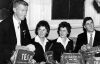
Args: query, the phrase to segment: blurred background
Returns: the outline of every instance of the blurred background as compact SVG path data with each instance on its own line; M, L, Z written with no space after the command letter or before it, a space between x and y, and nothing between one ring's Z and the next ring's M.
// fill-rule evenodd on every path
M14 0L0 0L0 20L2 20L6 18L8 16L13 13L12 10L12 1Z

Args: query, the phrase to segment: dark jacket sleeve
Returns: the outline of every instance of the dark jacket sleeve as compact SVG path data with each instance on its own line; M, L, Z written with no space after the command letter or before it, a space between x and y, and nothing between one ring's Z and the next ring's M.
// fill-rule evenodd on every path
M8 24L5 20L1 22L0 25L0 62L3 63L1 62L5 62L9 61L13 51L14 47L13 45L9 34L10 34L10 32ZM13 37L12 38L13 40ZM14 43L14 42L13 41L13 43Z
M74 52L77 53L81 47L80 43L81 41L80 36L78 36L75 47Z
M87 44L87 37L85 33L82 33L78 35L75 48L74 51L76 53L82 48L80 47Z

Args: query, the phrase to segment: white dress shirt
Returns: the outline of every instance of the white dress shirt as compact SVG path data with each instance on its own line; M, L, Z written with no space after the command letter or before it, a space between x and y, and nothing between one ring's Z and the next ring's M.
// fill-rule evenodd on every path
M15 29L16 36L17 40L17 45L21 45L21 36L20 29L20 25L21 21L18 21L14 16L13 14L13 21Z
M45 38L44 42L41 42L41 41L38 35L35 37L35 42L38 42L42 47L45 53L45 47L47 42L48 42L47 38Z
M93 44L95 35L95 31L91 32L93 33L89 33L87 31L87 35L88 45L90 40L91 34L92 34L92 39L93 37L92 42L92 46Z
M64 47L66 50L66 47L68 43L70 40L67 38L65 42L62 41L61 37L58 37L57 42L61 43Z

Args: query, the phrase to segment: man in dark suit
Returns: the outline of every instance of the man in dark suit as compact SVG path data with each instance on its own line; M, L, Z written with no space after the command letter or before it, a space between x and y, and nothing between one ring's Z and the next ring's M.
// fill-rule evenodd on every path
M16 46L18 45L22 46L20 45L28 45L26 43L30 41L30 36L28 28L25 19L24 21L27 11L28 7L28 3L22 0L15 0L13 3L13 8L14 14L11 16L10 16L2 21L0 24L0 64L8 64L8 63L10 60L10 58L12 54L15 49ZM26 41L27 38L28 41Z
M85 19L84 17L83 26L83 30L84 32L78 35L78 36L75 49L74 48L74 52L78 52L80 50L86 51L88 47L87 48L87 44L90 44L88 45L91 49L91 47L98 46L100 45L100 32L96 30L95 31L93 19L90 17L86 17Z

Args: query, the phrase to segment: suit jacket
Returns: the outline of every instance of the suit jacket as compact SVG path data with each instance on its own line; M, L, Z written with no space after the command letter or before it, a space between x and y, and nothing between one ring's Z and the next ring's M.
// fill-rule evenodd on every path
M20 27L21 29L21 45L28 45L29 42L31 42L31 38L29 30L27 25L26 18L24 19L26 20L21 21Z
M63 53L71 53L73 50L73 42L70 38L69 40L70 40L66 46L66 50L61 43L56 41L58 40L56 39L52 41L53 45L51 49L52 50L54 54L53 53L54 60L58 60L56 61L60 62L61 56Z
M40 43L39 45L39 42L36 42L34 37L32 40L32 43L31 44L35 45L35 54L33 58L37 61L35 62L40 62L44 61L45 62L46 61L45 54L46 51L50 51L50 49L52 45L51 41L49 39L48 42L46 44L45 49L45 53L44 51Z
M79 33L76 44L74 51L75 52L77 53L79 50L79 48L80 50L82 45L86 45L88 42L87 38L87 34L88 33L84 32L80 34ZM96 46L100 45L100 32L96 30L95 31L95 35L93 45L93 47Z
M14 49L15 51L15 47L17 43L16 35L13 21L13 16L10 16L4 20L0 23L0 62L2 62L2 64L7 64L5 63L9 61L11 56L13 52ZM23 31L22 29L21 31ZM24 38L20 38L22 39ZM22 41L24 40L20 40ZM27 30L26 29L26 31L27 31ZM22 36L22 33L21 34ZM22 43L23 43L24 42L22 42Z

